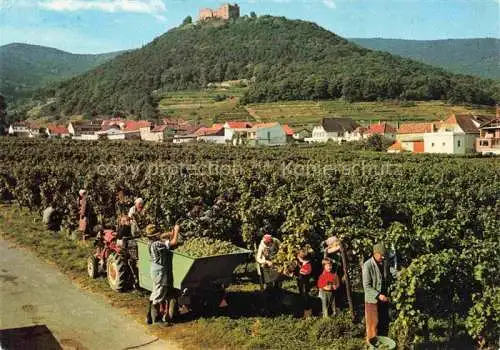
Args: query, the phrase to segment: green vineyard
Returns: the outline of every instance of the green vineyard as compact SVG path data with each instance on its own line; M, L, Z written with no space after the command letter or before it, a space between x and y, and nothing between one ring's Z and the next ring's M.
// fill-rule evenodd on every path
M391 285L390 296L396 312L391 324L390 335L402 349L413 344L430 349L426 344L450 344L456 339L468 339L471 345L497 347L500 331L500 164L498 158L400 154L396 155L350 150L335 145L289 146L277 149L259 148L242 148L212 145L176 145L114 142L79 143L74 141L25 140L2 138L0 142L0 200L16 203L33 211L41 211L53 200L64 214L63 225L68 232L77 229L75 209L78 190L84 188L101 224L114 225L118 216L127 212L135 197L144 197L148 222L168 230L180 219L186 219L194 207L202 213L188 225L189 236L222 240L253 250L266 231L281 239L279 258L282 263L293 260L297 251L308 244L319 255L322 240L336 234L344 243L352 272L354 288L359 288L359 266L370 254L373 243L382 242L394 247L398 253L399 275Z

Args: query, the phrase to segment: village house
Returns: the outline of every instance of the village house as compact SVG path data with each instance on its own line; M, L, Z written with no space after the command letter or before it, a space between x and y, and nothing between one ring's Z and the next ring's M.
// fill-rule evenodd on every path
M278 122L273 122L269 123L258 123L254 124L249 128L237 128L233 129L233 134L232 141L233 145L242 145L259 146L257 145L274 146L283 145L287 143L287 135L284 128Z
M136 121L131 120L127 120L123 125L119 133L108 134L107 136L109 140L141 140L141 128L150 128L152 124L151 122L142 120Z
M11 136L29 137L30 138L38 137L45 132L45 128L42 128L30 122L25 121L23 122L18 122L10 125L7 129L7 134Z
M167 139L169 135L168 134L169 130L167 125L157 125L155 126L149 126L140 128L140 136L141 140L145 141L158 142L165 142Z
M197 130L194 134L196 135L196 140L199 141L214 143L221 144L226 144L225 130L223 124L215 124L210 127L202 127Z
M377 124L372 124L368 126L369 127L364 130L364 138L367 138L374 135L380 135L386 138L391 140L395 140L396 138L397 132L396 128L391 125L387 123L384 123L380 122Z
M13 136L21 136L28 137L31 129L29 124L25 122L20 122L12 124L11 124L8 129L8 135Z
M70 134L69 129L62 125L57 125L53 124L55 125L48 125L46 129L46 133L49 138L66 138L70 137Z
M415 153L424 153L424 134L432 132L436 130L436 124L439 125L439 122L427 122L425 123L409 123L401 124L396 135L396 140L397 142L403 150ZM396 144L392 146L396 146Z
M476 151L483 154L491 154L500 155L500 115L497 110L497 114L496 118L489 121L479 126L479 130L480 134L476 141Z
M98 138L96 132L100 131L102 122L101 120L94 120L90 121L71 121L68 126L68 130L72 138L76 140L97 140Z
M340 143L342 142L359 140L361 136L358 132L354 132L359 126L356 122L349 118L333 117L335 118L323 118L321 124L321 125L313 127L312 138L306 138L305 141L309 143L320 142L325 142L332 140Z
M243 121L229 121L224 123L224 135L226 140L228 141L232 141L235 136L235 130L246 129L253 127L251 126L253 125L249 122Z
M424 153L431 153L460 154L474 153L476 150L476 140L480 135L479 127L482 123L490 121L491 118L484 116L457 114L453 114L448 118L439 124L437 130L432 129L431 131L424 134Z
M216 9L205 8L200 10L199 15L199 20L201 21L213 19L221 19L223 20L236 19L240 17L240 7L236 4L233 5L229 4L223 4L220 8Z

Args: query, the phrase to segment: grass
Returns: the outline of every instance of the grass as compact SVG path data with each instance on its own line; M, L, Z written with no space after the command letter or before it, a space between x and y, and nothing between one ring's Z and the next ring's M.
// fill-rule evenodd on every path
M363 327L361 323L353 324L348 313L344 312L332 319L313 317L306 319L297 316L297 295L286 291L283 296L283 305L265 304L256 284L251 282L246 275L228 289L227 300L231 306L219 314L202 313L201 318L186 314L173 327L155 326L150 327L151 333L179 344L185 349L351 349L363 349ZM116 293L111 291L104 278L92 280L86 275L86 258L93 250L91 242L79 242L72 240L64 234L51 232L43 229L40 215L14 205L0 204L0 237L29 249L48 262L55 265L69 276L75 284L88 291L103 296L107 302L128 314L143 324L147 302L147 291L136 290L126 293ZM260 316L263 308L267 316ZM317 311L317 300L313 307Z

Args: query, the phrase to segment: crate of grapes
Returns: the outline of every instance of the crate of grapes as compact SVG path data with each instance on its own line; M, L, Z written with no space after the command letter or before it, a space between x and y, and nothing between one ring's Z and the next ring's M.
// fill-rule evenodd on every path
M169 299L169 313L172 319L176 316L179 305L184 305L193 310L198 308L205 309L217 308L224 299L224 289L231 283L234 269L248 258L251 251L235 246L227 242L204 238L194 238L185 242L170 253L168 262L171 273L169 284L173 287ZM150 275L150 257L148 248L149 244L147 240L140 239L138 243L138 274L140 287L150 291L152 287L152 281Z

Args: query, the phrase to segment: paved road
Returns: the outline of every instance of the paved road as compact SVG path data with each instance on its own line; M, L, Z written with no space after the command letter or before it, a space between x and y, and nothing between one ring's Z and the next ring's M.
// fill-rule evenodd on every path
M147 333L146 328L106 303L103 299L79 289L63 274L55 268L45 263L32 253L9 246L8 242L0 240L0 330L37 325L45 325L50 330L62 349L119 350L132 348L141 350L168 349L180 349L175 345L159 339Z

